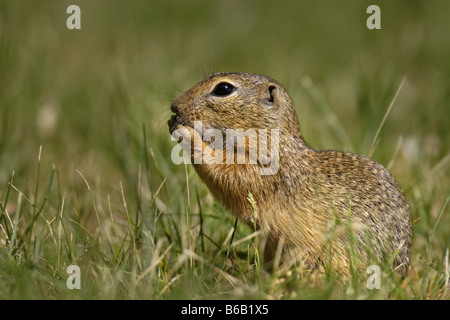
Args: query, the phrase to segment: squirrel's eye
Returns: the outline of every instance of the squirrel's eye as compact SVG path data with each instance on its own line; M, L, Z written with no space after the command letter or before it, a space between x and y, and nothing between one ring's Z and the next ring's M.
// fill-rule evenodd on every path
M224 97L229 95L234 91L235 87L232 85L226 82L222 82L217 85L216 86L212 92L212 95L217 96Z

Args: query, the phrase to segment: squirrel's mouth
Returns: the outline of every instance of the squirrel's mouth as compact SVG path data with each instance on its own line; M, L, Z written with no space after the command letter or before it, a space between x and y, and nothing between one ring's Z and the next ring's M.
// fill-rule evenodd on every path
M176 115L172 115L170 119L168 121L169 130L171 134L176 130L179 124L177 120L177 116Z
M177 129L181 126L185 127L189 127L193 128L193 125L188 121L176 114L175 114L171 116L171 117L168 121L169 130L171 134Z

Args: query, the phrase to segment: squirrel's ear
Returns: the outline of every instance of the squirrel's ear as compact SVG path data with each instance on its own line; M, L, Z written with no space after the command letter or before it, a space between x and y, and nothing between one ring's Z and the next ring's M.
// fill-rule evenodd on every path
M275 100L276 94L276 89L277 89L275 85L269 85L269 87L267 89L266 95L263 102L266 106L271 107L273 104Z

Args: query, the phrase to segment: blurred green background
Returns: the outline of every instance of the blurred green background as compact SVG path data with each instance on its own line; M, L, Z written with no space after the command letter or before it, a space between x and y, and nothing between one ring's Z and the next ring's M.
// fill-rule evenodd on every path
M427 239L427 235L450 193L449 164L450 144L450 42L449 1L265 1L159 1L155 0L111 1L0 0L0 199L4 200L13 170L15 186L33 199L39 150L42 145L40 164L43 187L54 163L58 173L58 189L49 196L56 210L61 194L76 194L68 210L87 220L94 214L82 205L90 200L77 168L103 198L112 193L120 201L120 181L124 182L124 195L135 198L140 170L147 164L149 189L154 191L166 180L158 199L160 206L168 206L170 212L182 212L186 206L185 167L171 164L170 153L173 146L167 127L171 101L209 73L217 71L241 71L264 74L281 82L293 98L305 140L314 148L335 149L366 154L379 125L403 78L405 83L380 133L378 144L372 157L390 168L404 189L412 207L418 249ZM224 214L189 167L192 202L196 202L193 189L206 204L204 209ZM450 227L448 209L444 210L438 230L435 234L438 257L448 246ZM66 9L71 3L81 7L81 30L68 30ZM381 7L381 30L368 30L366 9L372 3Z
M403 144L412 154L407 156L408 165L414 165L422 157L429 156L430 166L446 155L449 149L449 106L450 38L447 12L450 7L449 1L400 1L381 3L382 30L367 30L366 25L368 1L322 1L316 2L220 1L5 1L1 1L0 22L1 41L0 80L1 125L0 148L2 178L13 170L20 172L32 162L42 144L49 160L59 164L92 167L99 161L103 164L94 169L108 171L121 162L117 157L126 152L126 136L145 123L153 141L161 147L167 146L168 136L165 122L169 115L169 102L208 73L215 71L243 71L266 74L282 82L294 99L305 139L313 146L323 148L350 148L355 152L364 152L381 120L402 78L406 76L406 83L384 128L377 158L386 161L401 135L404 139ZM322 99L337 117L348 135L347 142L335 136L325 120L324 111L315 107L316 99ZM66 29L67 6L75 3L81 7L81 30ZM302 85L305 79L310 79L321 97L317 98Z

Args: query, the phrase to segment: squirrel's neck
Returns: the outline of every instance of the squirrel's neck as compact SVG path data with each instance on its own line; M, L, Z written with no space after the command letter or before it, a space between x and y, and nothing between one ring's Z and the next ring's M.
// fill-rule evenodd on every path
M260 164L208 164L204 163L198 164L194 164L196 171L214 195L221 200L223 204L237 216L251 225L252 221L253 210L249 199L250 193L253 198L255 203L257 212L263 218L264 212L273 211L274 197L287 197L295 191L291 181L302 181L301 176L305 168L303 166L304 162L302 158L312 151L304 142L300 136L285 135L281 134L279 142L277 165L269 164L273 166L268 172L261 169L268 169Z

